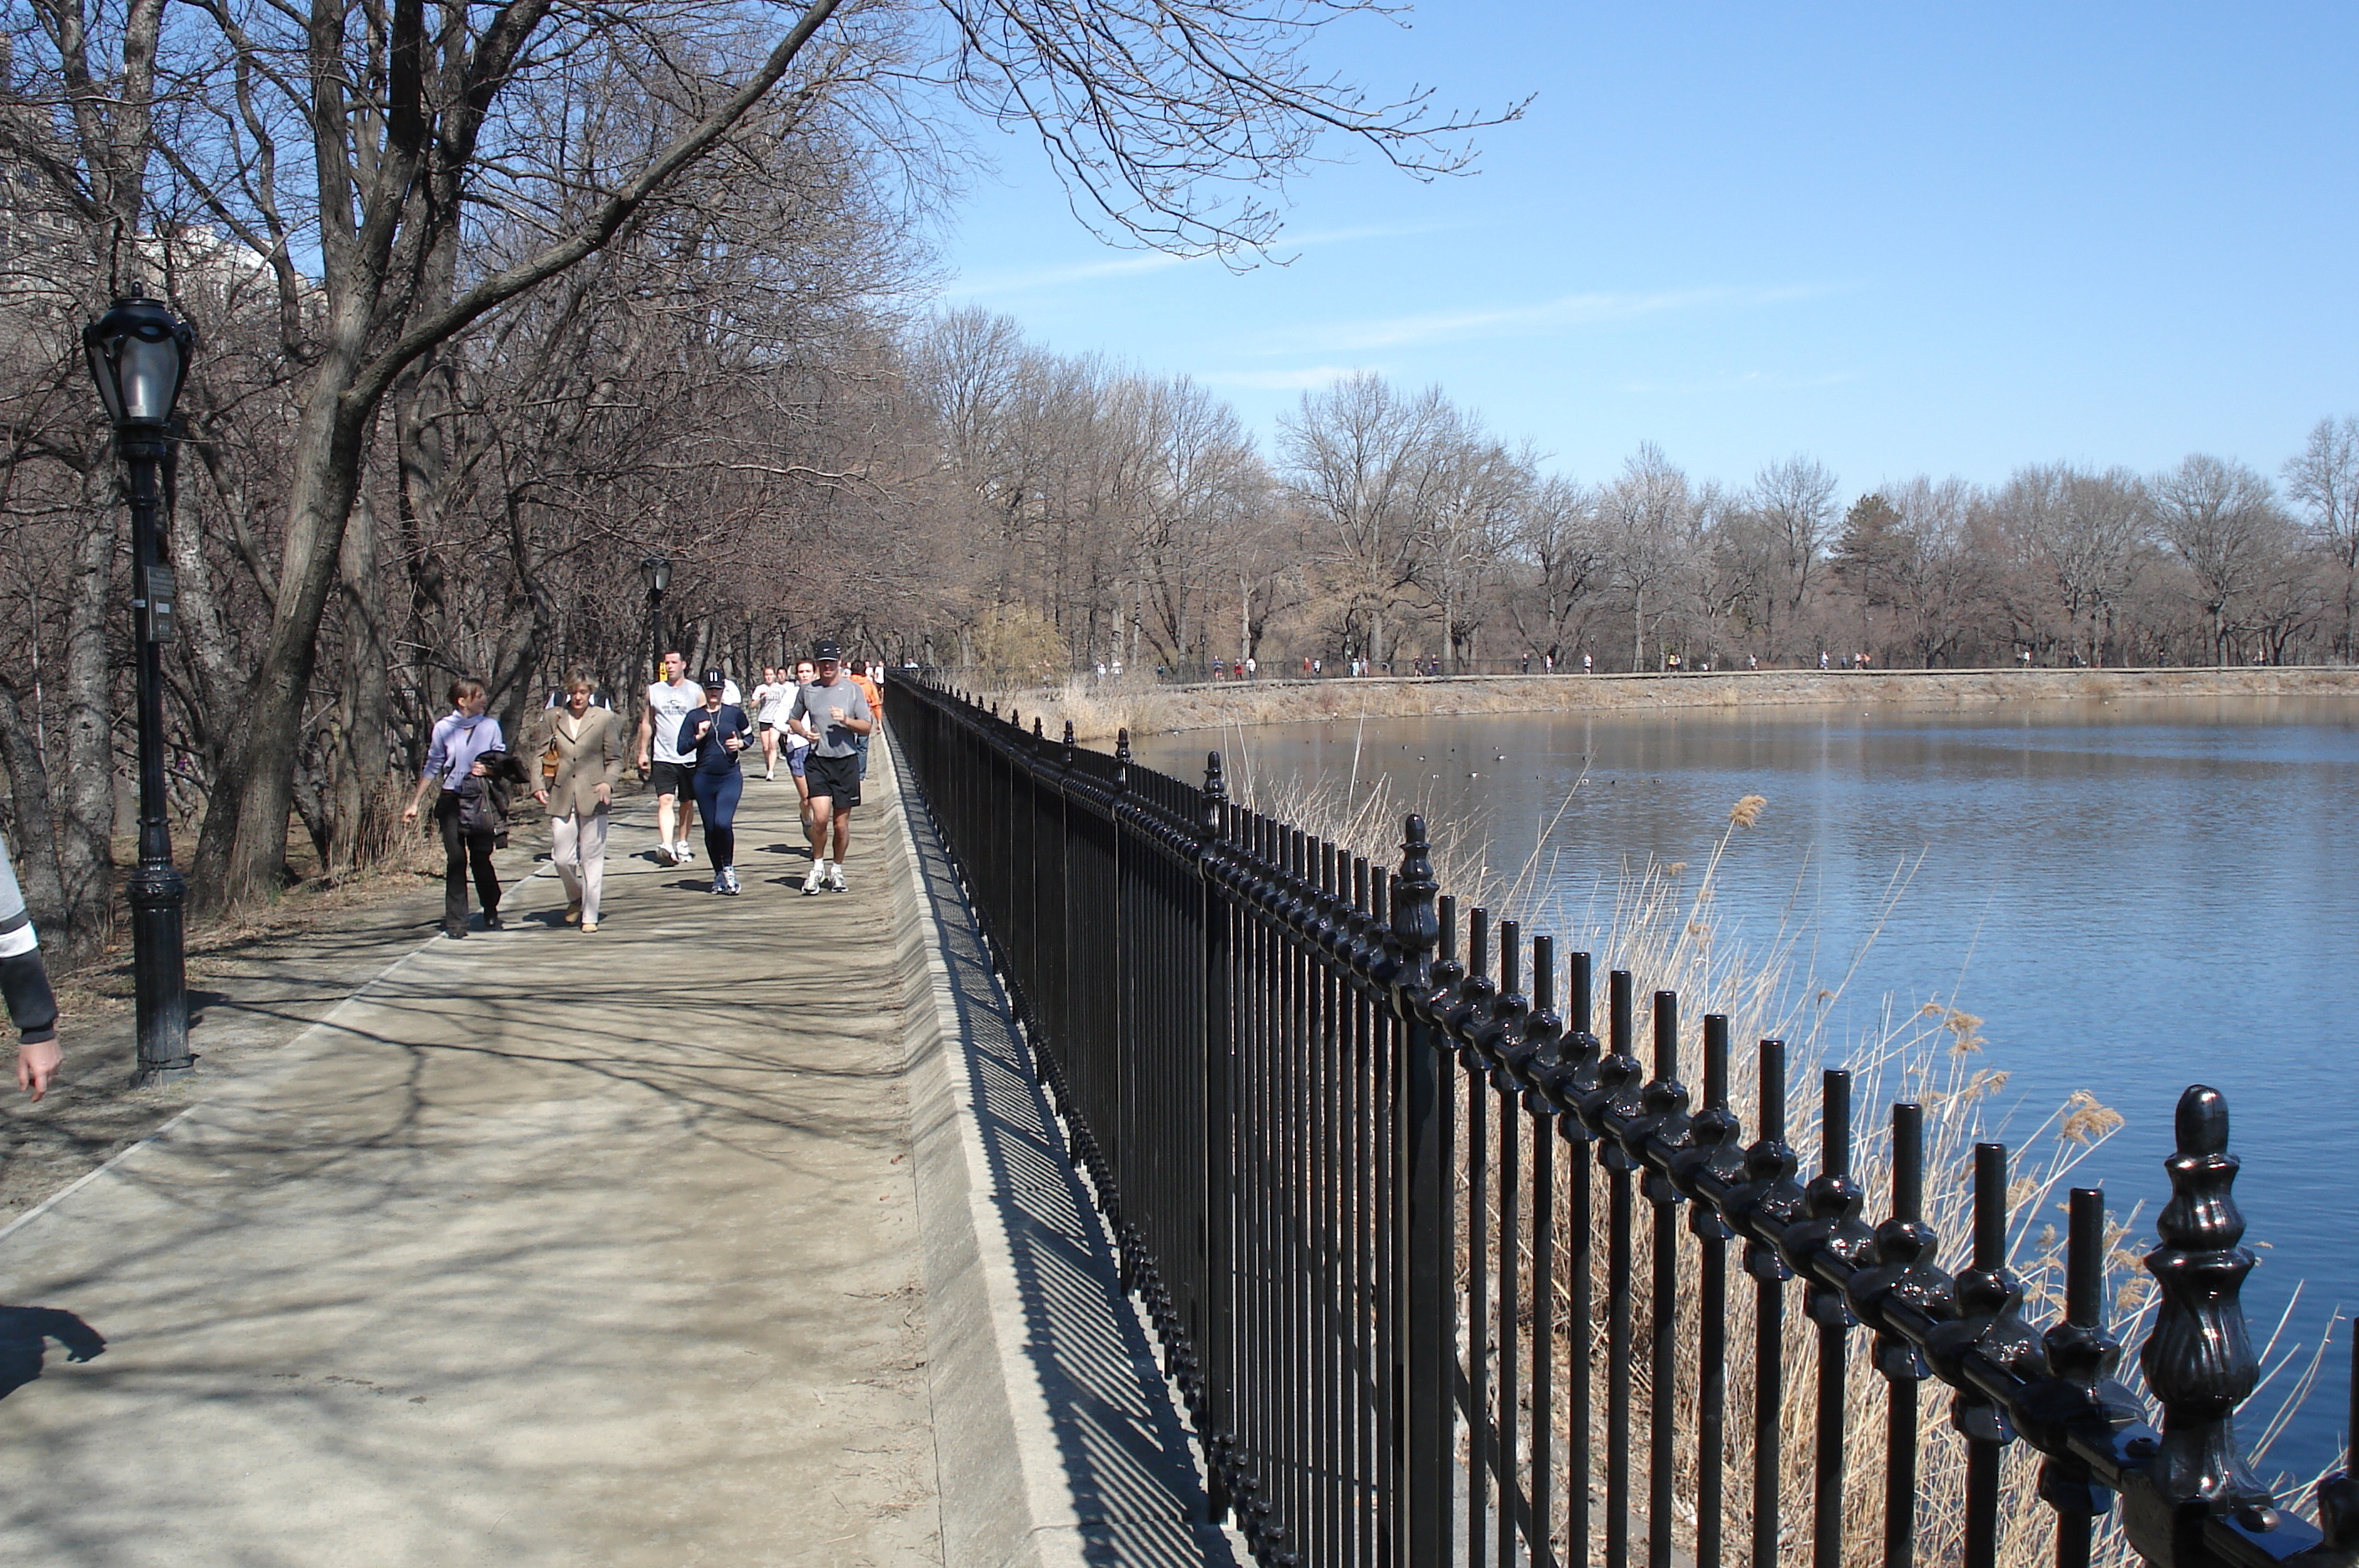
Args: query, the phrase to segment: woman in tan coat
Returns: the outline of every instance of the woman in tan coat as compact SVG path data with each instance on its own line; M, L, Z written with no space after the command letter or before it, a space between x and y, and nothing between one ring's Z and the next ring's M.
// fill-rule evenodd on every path
M564 920L588 934L597 931L606 838L613 789L619 781L628 742L613 710L592 705L592 681L576 670L566 677L564 705L549 710L536 749L541 761L536 798L548 807L552 831L552 856L570 900Z

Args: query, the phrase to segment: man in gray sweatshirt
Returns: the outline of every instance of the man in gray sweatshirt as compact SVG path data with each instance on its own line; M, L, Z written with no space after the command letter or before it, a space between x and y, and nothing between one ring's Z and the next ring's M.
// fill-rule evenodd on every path
M43 1097L62 1060L56 1032L57 1007L23 896L4 843L0 844L0 994L4 994L9 1016L20 1036L16 1055L17 1084L37 1101Z

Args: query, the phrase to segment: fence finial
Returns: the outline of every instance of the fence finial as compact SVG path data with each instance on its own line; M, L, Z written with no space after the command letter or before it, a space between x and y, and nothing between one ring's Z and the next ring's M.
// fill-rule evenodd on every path
M1062 734L1063 766L1070 769L1073 763L1076 746L1076 737L1073 721L1069 718L1064 721Z
M1413 994L1430 988L1430 957L1439 942L1440 931L1435 901L1439 888L1432 866L1426 822L1422 815L1411 813L1406 821L1400 866L1392 884L1392 934L1401 953L1402 965L1396 980Z
M1222 833L1223 808L1228 800L1221 755L1217 750L1208 752L1200 803L1199 828L1203 838L1210 840L1218 838Z
M2143 1261L2163 1293L2140 1360L2148 1388L2165 1409L2165 1434L2153 1469L2159 1492L2172 1505L2202 1499L2215 1515L2233 1516L2248 1529L2269 1530L2278 1521L2272 1495L2252 1472L2234 1438L2234 1412L2257 1384L2259 1368L2239 1299L2242 1283L2256 1263L2254 1253L2240 1245L2245 1224L2231 1192L2240 1161L2227 1151L2229 1119L2224 1098L2216 1089L2196 1083L2182 1094L2176 1113L2177 1152L2164 1163L2174 1194L2156 1221L2161 1245Z

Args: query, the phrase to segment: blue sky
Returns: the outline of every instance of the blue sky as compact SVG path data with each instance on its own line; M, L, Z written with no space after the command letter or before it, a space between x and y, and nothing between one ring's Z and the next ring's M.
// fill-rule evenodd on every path
M1525 121L1484 133L1480 174L1422 185L1368 159L1319 169L1289 190L1286 265L1246 272L1103 248L1076 223L1038 152L1014 138L986 138L1001 172L977 180L946 234L947 300L1002 310L1060 352L1094 352L1213 386L1265 433L1308 386L1364 367L1414 387L1435 381L1509 439L1530 439L1564 473L1599 478L1647 439L1700 475L1743 483L1764 463L1799 452L1829 463L1851 492L1918 472L1996 481L2021 463L2060 459L2153 470L2202 449L2276 469L2320 417L2359 412L2359 5L1604 5L1453 0L1421 6L1406 30L1369 19L1330 31L1320 58L1382 90L1425 84L1459 108L1538 94Z

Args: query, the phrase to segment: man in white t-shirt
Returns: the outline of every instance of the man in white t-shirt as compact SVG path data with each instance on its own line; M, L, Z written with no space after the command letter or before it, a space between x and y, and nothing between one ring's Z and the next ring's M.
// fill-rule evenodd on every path
M758 727L766 765L765 780L774 780L779 747L786 735L786 714L797 689L787 668L766 670L767 681L753 693L753 712Z
M679 751L677 741L689 711L702 705L705 697L701 684L685 680L686 662L682 654L674 649L664 654L664 680L648 685L638 736L638 767L656 795L658 839L655 854L659 864L677 866L693 858L689 838L694 817L694 796L687 785L696 759Z

